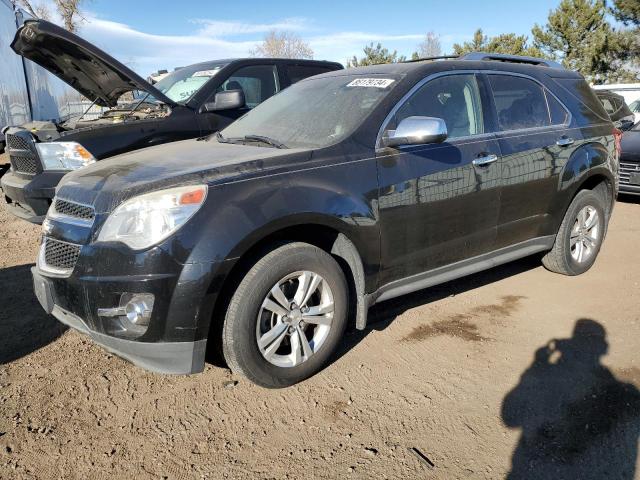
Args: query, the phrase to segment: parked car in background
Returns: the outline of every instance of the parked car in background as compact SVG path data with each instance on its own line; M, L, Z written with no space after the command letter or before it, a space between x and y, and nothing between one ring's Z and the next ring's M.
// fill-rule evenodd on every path
M51 23L41 20L29 20L18 30L11 46L15 52L47 69L98 105L110 108L104 114L92 119L74 119L63 123L35 122L6 130L6 138L12 169L2 177L1 184L9 210L14 214L32 222L41 223L53 199L56 185L66 173L94 162L125 152L163 143L202 136L220 130L274 94L301 79L314 75L343 68L339 63L321 61L253 58L220 60L196 64L175 71L153 85L101 50L77 36ZM127 103L118 102L125 94L131 97Z
M640 99L640 83L627 83L625 84L615 84L595 85L592 87L596 92L600 90L607 90L623 96L628 106L635 101Z
M204 369L205 351L220 348L231 369L266 387L282 387L303 380L323 367L341 342L347 321L365 329L369 305L542 251L547 269L570 276L583 273L593 265L603 240L617 191L617 131L588 84L580 75L552 62L524 57L471 54L456 60L387 64L328 73L299 82L265 102L214 136L139 150L72 172L63 179L45 222L40 254L33 271L36 294L45 310L117 354L153 371L190 374Z
M626 131L636 123L634 114L626 103L623 96L608 90L596 90L596 95L602 103L608 115L616 127Z
M635 195L640 195L640 123L636 123L630 130L624 132L621 142L620 171L620 192Z

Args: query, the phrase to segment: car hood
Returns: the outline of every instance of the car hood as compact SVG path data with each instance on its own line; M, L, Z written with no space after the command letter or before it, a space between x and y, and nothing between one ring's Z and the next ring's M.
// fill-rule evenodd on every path
M621 149L622 151L620 160L623 162L626 161L640 162L640 130L630 130L623 133L621 144Z
M65 82L98 105L112 107L116 106L118 98L124 93L136 90L146 91L159 101L173 106L175 103L141 77L106 53L90 43L64 29L44 20L27 20L17 31L11 46L15 52L41 66Z
M186 140L168 144L151 147L100 161L66 175L59 185L56 193L58 197L79 203L94 206L97 213L108 213L125 200L140 194L165 188L190 184L217 184L287 171L293 162L302 162L311 158L311 150L299 149L282 149L234 144L221 144L216 141Z

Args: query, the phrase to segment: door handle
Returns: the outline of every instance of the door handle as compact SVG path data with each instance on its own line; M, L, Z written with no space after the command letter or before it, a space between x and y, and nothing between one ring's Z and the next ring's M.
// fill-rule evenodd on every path
M488 154L477 157L471 163L475 166L486 166L491 164L497 161L498 160L498 156L494 154Z
M555 143L559 146L564 147L572 145L574 143L574 139L569 137L562 137Z

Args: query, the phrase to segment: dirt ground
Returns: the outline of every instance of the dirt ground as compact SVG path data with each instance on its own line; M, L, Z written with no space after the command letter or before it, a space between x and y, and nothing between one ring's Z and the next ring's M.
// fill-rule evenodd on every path
M637 455L640 414L640 268L640 203L627 199L617 204L608 237L596 266L584 276L571 278L548 273L535 257L379 305L371 312L374 322L366 332L349 331L338 358L322 372L302 384L283 390L265 390L212 365L196 376L163 376L143 371L97 347L79 333L66 330L40 309L32 292L29 270L37 251L39 229L0 212L0 478L157 479L223 478L374 478L485 479L512 478L594 478L623 479L640 478Z

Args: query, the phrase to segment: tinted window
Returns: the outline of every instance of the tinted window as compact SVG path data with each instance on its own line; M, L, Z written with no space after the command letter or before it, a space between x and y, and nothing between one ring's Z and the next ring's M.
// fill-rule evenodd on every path
M555 97L548 92L545 92L546 97L550 112L551 122L554 125L561 125L566 123L568 119L568 113L566 110Z
M573 112L574 116L579 114L587 120L595 122L604 120L605 122L610 120L602 104L586 81L582 79L566 78L559 78L553 80L560 85L573 97L580 102L583 107Z
M289 79L292 84L297 82L303 79L316 75L328 72L334 70L328 68L319 66L299 65L288 65L287 68L287 72Z
M513 130L517 129L541 127L550 125L550 119L543 89L540 85L533 81L522 77L503 75L489 75L490 82L497 111L498 120L501 130Z
M440 118L444 120L447 126L449 139L483 133L484 129L482 108L478 86L474 75L449 75L432 80L425 84L404 103L396 113L393 124L388 127L395 128L400 121L411 116L424 116Z
M247 107L252 108L256 106L276 93L279 89L277 78L277 71L275 66L263 65L249 66L241 68L231 75L217 90L217 92L232 90L243 90L244 92Z

